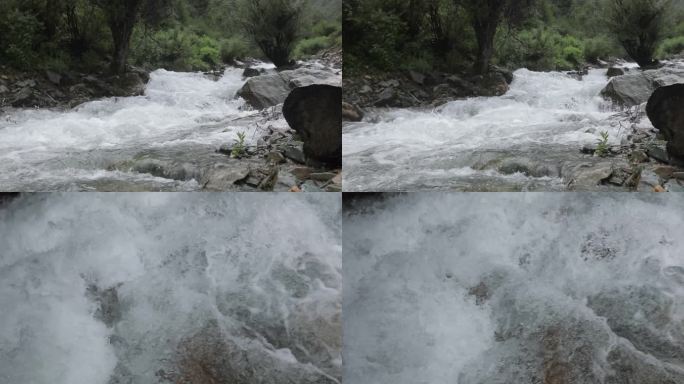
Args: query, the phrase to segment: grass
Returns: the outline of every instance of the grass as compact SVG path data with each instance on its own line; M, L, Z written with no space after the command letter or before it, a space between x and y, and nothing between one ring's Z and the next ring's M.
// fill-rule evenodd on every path
M597 156L601 157L605 157L609 152L609 147L608 143L609 137L609 133L605 131L604 131L600 133L601 139L598 139L597 147L595 153Z
M245 141L246 141L246 132L238 132L237 137L231 151L231 158L239 158L243 157L246 153L246 149L247 149Z

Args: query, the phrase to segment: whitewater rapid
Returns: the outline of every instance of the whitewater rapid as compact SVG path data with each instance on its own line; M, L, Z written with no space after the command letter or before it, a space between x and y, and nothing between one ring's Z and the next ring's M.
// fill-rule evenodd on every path
M41 109L17 110L0 116L0 191L55 191L112 189L128 191L132 189L193 191L198 189L197 180L176 181L116 168L117 164L134 158L152 154L159 157L191 161L198 153L211 152L223 144L232 144L240 131L246 133L248 144L255 142L261 134L242 119L253 114L244 107L244 100L234 97L245 81L240 68L228 68L218 82L200 73L181 73L159 70L152 72L143 96L104 99L86 103L66 112Z
M516 70L509 92L500 97L480 97L453 101L432 110L393 109L377 111L377 115L367 121L345 125L343 129L345 191L480 190L564 190L564 183L557 170L563 161L580 159L579 150L586 144L595 144L600 138L601 131L609 133L609 145L619 144L628 131L609 118L613 112L599 94L607 83L606 70L600 69L591 70L581 81L570 75L558 72L533 72L526 69ZM507 162L540 165L544 170L539 174L531 175L518 172L515 165L504 166Z
M333 384L340 382L341 360L341 198L336 195L287 195L166 193L100 194L49 193L23 196L0 208L0 383L51 384L151 384L176 382L249 382L271 384L282 382Z
M597 384L637 383L646 384L679 383L684 381L684 239L682 235L684 195L665 196L616 194L459 194L423 193L389 198L373 207L345 212L343 231L344 265L344 383L408 384L555 383Z

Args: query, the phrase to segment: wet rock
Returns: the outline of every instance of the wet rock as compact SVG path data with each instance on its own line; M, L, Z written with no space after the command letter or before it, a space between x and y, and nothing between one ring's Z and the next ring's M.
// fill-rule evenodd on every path
M342 87L317 84L309 86L297 88L288 96L283 107L283 114L288 123L302 138L304 142L304 152L306 156L315 160L329 164L340 165L342 160L342 118L341 114L342 92Z
M667 151L664 147L660 146L653 146L649 148L648 147L647 152L648 156L662 163L669 164L670 162L670 157Z
M94 315L95 317L109 327L111 327L119 321L121 320L122 316L121 308L118 295L117 286L102 290L97 286L92 284L87 287L87 296L98 304L97 308Z
M343 120L349 121L356 122L362 121L364 115L362 111L358 107L346 102L342 102L342 116Z
M291 172L294 176L301 180L304 180L309 179L312 173L311 169L307 167L296 167L298 168L294 168Z
M313 180L323 182L327 182L333 179L336 175L336 173L332 172L323 172L321 173L313 173L310 175L310 179Z
M651 170L643 170L641 173L639 183L637 187L637 192L653 192L657 187L661 185L661 179L656 173Z
M478 83L480 90L478 93L481 96L501 96L508 92L509 88L509 84L503 74L496 72L491 72L481 78L481 80Z
M378 96L374 104L377 107L394 107L398 97L397 91L393 88L385 88Z
M684 192L684 182L683 182L679 180L670 180L664 186L667 191L671 192L675 192L679 193L680 192Z
M572 175L568 184L571 189L578 190L593 190L605 180L609 179L613 173L613 165L610 163L600 163L596 164L589 164L581 165L572 171Z
M293 142L283 147L283 153L285 157L297 163L302 164L306 164L306 157L303 150L303 142Z
M237 96L244 98L250 106L256 109L263 109L283 103L293 89L307 86L315 84L329 84L340 83L334 75L327 71L300 68L295 70L284 71L273 74L262 75L250 78L238 92Z
M684 159L684 83L659 87L652 95L648 101L646 110L649 118L653 124L663 135L667 141L667 151L670 156L680 159Z
M258 69L254 68L249 68L249 67L244 69L242 76L245 78L255 77L260 75L261 73Z
M241 339L225 334L215 322L211 322L202 330L183 339L178 346L173 360L174 366L167 371L160 370L157 375L163 382L229 384L243 383L276 384L284 383L319 384L338 384L338 380L323 373L312 365L298 363L288 350L278 351L258 340Z
M315 181L311 180L307 180L301 185L300 189L301 188L303 192L322 192L322 190L318 184Z
M271 152L266 155L266 160L271 163L276 164L281 164L286 162L286 159L284 155L280 152L274 151L275 152Z
M409 71L408 74L411 79L411 80L420 85L424 85L425 84L426 76L422 74L415 71Z
M183 181L184 180L199 179L199 170L194 166L188 163L177 163L173 161L165 161L157 159L147 159L143 158L135 161L130 167L131 171L146 174L150 174L154 176L163 178Z
M647 102L654 90L660 87L675 84L680 82L684 82L684 69L673 67L659 68L661 69L642 71L637 71L612 78L608 84L601 92L602 96L624 107L629 107L641 104Z
M622 68L614 67L610 67L607 71L607 77L610 78L623 75L625 74L625 72Z
M32 107L34 102L34 92L32 88L26 86L12 96L13 98L11 104L12 106L17 108L24 107Z
M46 76L48 80L52 83L56 85L60 85L62 81L62 76L52 71L48 70L45 73Z
M638 350L664 360L676 361L683 365L684 361L684 331L678 328L671 316L673 304L673 300L657 288L645 286L641 287L632 286L620 291L616 290L598 294L588 298L588 305L599 316L605 317L610 327L617 335L630 341Z
M629 161L636 164L641 163L648 162L649 158L647 154L647 153L642 150L634 150L636 151L632 151L629 155Z
M201 184L205 190L214 191L228 191L234 189L234 185L238 182L245 180L249 176L250 170L248 166L241 164L236 164L232 166L224 164L219 164L210 170L203 176Z

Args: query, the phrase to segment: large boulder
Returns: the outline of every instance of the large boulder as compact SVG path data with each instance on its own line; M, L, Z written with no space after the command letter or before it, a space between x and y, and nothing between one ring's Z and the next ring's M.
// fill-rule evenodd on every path
M646 110L648 116L652 123L663 135L667 141L667 150L670 156L675 158L684 160L684 83L681 83L658 88L649 99Z
M289 125L298 132L304 142L304 151L307 157L322 162L334 165L341 165L342 147L341 128L342 120L341 110L342 98L342 87L323 84L315 84L297 88L290 93L283 106L283 113Z
M684 82L684 68L680 67L665 67L660 69L641 71L632 71L624 75L613 77L605 88L601 92L602 96L624 107L630 107L647 102L654 90L660 87L674 84Z
M293 89L314 84L334 84L339 83L339 79L328 71L304 68L299 69L284 71L278 73L256 76L249 79L242 88L238 91L237 96L244 98L249 105L256 109L263 109L283 103Z

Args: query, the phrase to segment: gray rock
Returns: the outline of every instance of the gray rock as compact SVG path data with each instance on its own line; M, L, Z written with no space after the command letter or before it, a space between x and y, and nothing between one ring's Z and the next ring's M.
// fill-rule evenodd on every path
M651 170L643 170L641 173L639 184L637 187L637 192L653 192L655 187L661 185L661 179L656 173Z
M670 163L670 157L666 149L660 146L654 146L648 149L647 148L647 152L648 156L654 159L663 163L668 164Z
M641 104L647 102L654 90L660 87L674 84L684 82L684 69L673 67L659 68L661 69L642 71L637 71L612 78L608 84L601 92L602 96L624 107L629 107Z
M9 91L9 89L4 85L0 85L0 94L8 93Z
M245 99L250 106L257 109L263 109L283 103L293 89L314 84L332 84L339 83L339 79L334 75L326 71L302 68L294 70L284 71L273 74L262 75L250 78L238 92L237 96Z
M306 157L303 150L303 142L295 142L287 145L283 148L283 154L289 159L297 163L302 164L306 164Z
M197 168L190 164L185 163L181 164L171 161L164 161L157 159L139 159L130 167L133 172L148 174L158 177L176 180L184 180L199 179L199 175L200 173Z
M420 85L424 85L425 84L426 76L422 74L415 71L409 71L408 73L411 80Z
M220 164L206 173L202 179L203 189L211 191L228 191L234 189L234 185L238 182L244 180L249 176L250 170L249 166L242 164L237 164L230 166L226 164Z
M378 96L377 100L374 103L375 106L380 107L390 107L394 105L398 97L397 91L393 88L385 88Z
M342 116L343 120L355 122L362 121L364 114L359 108L352 104L343 101L342 106Z
M11 104L14 107L31 107L31 104L34 100L34 92L32 88L26 86L18 92L14 94Z
M261 73L258 69L252 68L245 68L242 75L244 78L255 77L260 75Z
M680 159L684 159L684 84L675 84L658 88L652 95L648 101L646 110L649 118L653 124L663 135L667 142L667 151L670 156Z
M56 85L60 85L62 80L62 76L52 71L48 70L45 73L49 81Z
M611 78L613 77L620 76L625 74L625 72L622 68L612 67L607 70L607 77Z
M342 88L338 86L317 84L298 88L291 92L283 106L283 114L289 125L300 135L304 143L304 152L307 157L329 164L341 165L342 159L342 114L341 110L342 98Z

